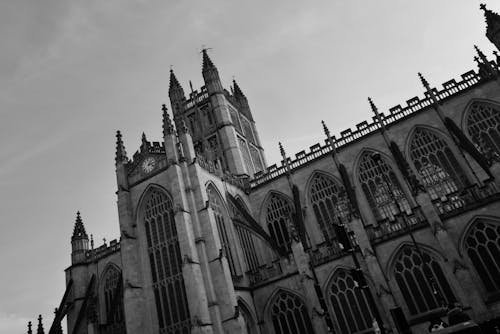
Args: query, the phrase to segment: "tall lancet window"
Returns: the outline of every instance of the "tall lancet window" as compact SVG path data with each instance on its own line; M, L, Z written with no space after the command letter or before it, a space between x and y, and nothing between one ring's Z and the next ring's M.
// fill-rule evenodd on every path
M122 278L121 273L118 269L111 265L109 265L105 272L103 279L103 290L104 306L107 326L116 328L118 330L120 326L124 324L123 309L123 299Z
M473 102L469 110L467 117L467 130L474 144L479 147L480 151L486 154L496 153L496 154L500 155L500 108L492 104L484 102Z
M164 192L158 189L152 189L147 196L144 213L144 220L152 278L152 283L159 323L160 333L190 333L191 326L188 305L182 271L182 262L172 203L170 197Z
M284 197L277 194L273 193L270 198L267 205L266 216L266 221L269 232L279 246L283 247L289 251L291 242L288 230L288 224L290 223L291 215L292 210L290 204Z
M335 321L338 327L339 333L364 333L372 328L374 313L370 306L370 294L355 285L353 278L347 270L339 270L333 277L327 291L327 295L334 314Z
M377 220L379 221L384 219L395 220L394 216L399 213L401 209L406 212L411 212L409 203L393 170L383 156L378 162L373 159L373 152L365 152L360 159L359 172L359 180L361 183L362 189ZM395 198L396 202L392 199Z
M230 230L228 213L227 212L222 199L217 191L213 185L208 185L207 192L210 206L214 213L215 218L219 236L222 248L224 251L228 261L230 271L233 276L236 276L236 270L235 261L232 248L232 244L230 236Z
M316 173L311 181L310 190L310 197L315 215L321 230L326 240L329 241L335 238L334 224L337 224L339 221L346 222L350 220L350 212L348 199L344 188L335 182L332 178L320 173Z
M309 333L313 334L314 332L310 318L305 305L299 297L283 291L281 291L276 297L276 299L271 307L271 316L275 334L298 334Z
M500 223L495 221L483 218L476 221L469 230L465 238L465 249L468 255L480 277L486 289L489 294L500 292Z
M456 192L464 187L467 181L467 178L447 143L436 135L426 129L418 128L413 135L410 146L410 157L422 179L423 183L427 190L432 200L435 202L439 200L443 201L450 197L454 197Z
M417 315L441 307L443 302L447 305L456 301L455 297L439 263L433 256L424 250L422 250L422 257L417 250L413 247L406 246L401 249L396 257L393 269L394 277L406 303L410 314ZM433 287L430 276L435 283Z

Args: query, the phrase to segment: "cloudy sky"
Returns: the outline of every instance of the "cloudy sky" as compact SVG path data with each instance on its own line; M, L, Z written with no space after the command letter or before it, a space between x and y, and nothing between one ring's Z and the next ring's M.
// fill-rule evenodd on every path
M187 91L189 79L197 87L201 86L200 48L204 45L213 49L209 52L227 88L234 75L249 99L270 165L278 160L277 142L281 140L290 155L323 140L320 122L324 118L334 134L371 117L365 97L372 96L382 111L424 92L415 73L422 71L434 86L475 68L473 44L477 44L490 56L493 48L484 36L484 19L477 0L392 0L244 1L191 1L103 0L90 1L46 0L0 0L0 35L2 46L0 57L0 256L0 334L25 333L25 323L42 313L48 327L64 290L64 270L70 263L70 239L76 211L80 209L88 232L93 234L97 245L118 236L114 165L115 130L122 130L129 155L138 148L143 130L151 141L161 137L161 103L168 103L168 72L171 65ZM486 0L490 8L500 11L500 4Z

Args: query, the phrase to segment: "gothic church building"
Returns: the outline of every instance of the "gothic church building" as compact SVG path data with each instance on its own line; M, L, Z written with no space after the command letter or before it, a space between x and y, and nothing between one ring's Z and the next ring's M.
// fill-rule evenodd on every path
M478 71L473 70L436 88L421 75L424 97L415 97L382 113L370 99L373 118L332 137L324 123L325 141L289 157L282 147L282 163L268 166L248 99L235 81L229 91L222 86L217 67L204 49L202 69L204 86L187 94L171 70L169 92L171 110L163 106L163 141L151 143L143 133L139 150L132 156L127 155L120 131L116 136L116 169L120 238L94 249L79 213L72 238L71 264L66 270L67 289L49 332L54 334L65 316L69 334L127 333L132 334L192 334L246 333L250 334L327 333L407 333L426 333L431 318L445 318L448 306L458 302L476 323L488 323L500 317L500 85L499 58L492 62L476 47ZM500 16L482 6L487 22L487 38L500 49Z

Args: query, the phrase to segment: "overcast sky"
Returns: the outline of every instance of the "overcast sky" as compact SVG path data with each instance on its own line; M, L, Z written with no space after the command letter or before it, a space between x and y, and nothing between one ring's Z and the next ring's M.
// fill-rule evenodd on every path
M0 0L0 33L2 50L0 56L0 328L0 334L24 333L27 322L42 312L47 330L53 318L52 312L64 292L64 270L70 263L70 240L76 211L80 210L88 233L93 233L97 246L118 236L114 165L115 131L121 129L129 157L139 148L141 132L145 131L149 140L161 140L161 104L168 103L168 74L171 64L187 92L189 79L197 88L202 84L200 53L202 45L212 48L210 55L218 68L226 89L234 76L248 98L270 165L278 160L277 142L281 140L290 156L324 139L320 122L323 118L334 134L372 116L365 98L371 95L382 112L423 92L416 74L421 70L432 85L440 84L475 67L473 45L478 44L489 57L493 48L486 39L484 19L477 0L411 0L239 1L168 1L110 0L86 1L48 0L42 1ZM485 1L490 8L499 11L500 5L493 0Z

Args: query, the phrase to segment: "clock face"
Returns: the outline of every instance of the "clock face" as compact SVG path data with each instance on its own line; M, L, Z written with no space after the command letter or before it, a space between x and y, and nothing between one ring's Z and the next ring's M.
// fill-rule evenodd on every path
M142 167L143 171L147 173L151 172L154 168L156 163L155 159L151 157L147 158L142 162Z

